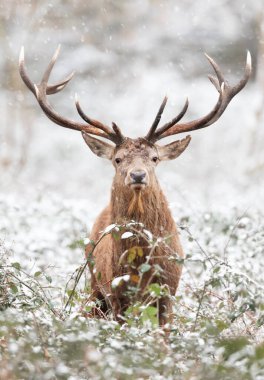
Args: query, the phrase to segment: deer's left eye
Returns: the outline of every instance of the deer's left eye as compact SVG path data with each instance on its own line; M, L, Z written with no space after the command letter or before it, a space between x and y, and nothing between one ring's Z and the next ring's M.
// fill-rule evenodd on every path
M156 156L155 155L152 159L152 161L156 163L158 161L158 157Z

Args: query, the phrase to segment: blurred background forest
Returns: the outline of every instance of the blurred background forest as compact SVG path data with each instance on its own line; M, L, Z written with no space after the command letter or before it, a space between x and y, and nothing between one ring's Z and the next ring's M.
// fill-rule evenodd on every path
M168 106L163 116L164 122L176 114L181 108L186 96L191 100L185 120L199 117L211 109L217 97L216 91L207 78L212 69L202 53L206 52L218 62L227 78L232 82L238 81L243 73L247 48L253 56L253 75L247 86L231 103L218 124L192 134L192 141L187 151L177 161L160 165L158 174L171 202L218 207L224 201L225 205L252 205L260 201L260 190L263 185L264 159L262 146L264 142L263 124L264 86L264 28L263 1L257 0L251 2L223 0L213 1L176 1L146 0L124 1L81 0L66 1L14 0L0 2L0 37L1 41L0 70L1 101L0 148L1 194L5 196L16 193L31 197L33 193L56 192L62 197L82 197L93 201L100 209L107 200L113 171L110 164L93 156L87 149L79 133L61 128L53 124L43 115L35 99L22 82L18 72L18 58L21 45L25 46L26 64L31 77L36 83L40 80L43 72L58 44L62 45L61 54L52 74L52 81L58 80L75 69L75 76L63 92L51 97L51 102L58 112L74 119L79 118L74 105L74 94L78 92L83 107L87 114L107 124L115 121L129 137L142 135L149 127L165 94L169 96Z

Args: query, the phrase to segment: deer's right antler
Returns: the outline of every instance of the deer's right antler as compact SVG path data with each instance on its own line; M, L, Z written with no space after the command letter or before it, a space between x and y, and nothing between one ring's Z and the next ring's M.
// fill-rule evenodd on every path
M232 87L224 77L216 62L206 54L205 55L215 71L216 76L208 75L209 79L215 87L219 94L217 102L213 109L205 116L189 122L178 124L178 123L187 111L188 105L188 99L179 115L158 129L157 128L167 101L167 97L165 97L160 107L154 122L145 138L149 141L153 143L165 137L204 128L211 125L219 119L234 96L242 90L248 81L251 73L251 56L249 50L247 54L247 59L244 76L239 82L238 84Z
M47 99L47 95L55 94L63 89L72 78L74 74L74 72L69 75L63 80L55 84L48 84L49 77L59 54L60 46L58 46L41 80L40 84L36 84L32 82L27 73L25 68L24 49L22 46L19 59L19 70L21 77L28 88L36 97L40 106L49 119L60 126L79 131L83 131L93 135L105 138L112 141L117 145L120 145L125 139L120 130L114 122L112 125L112 129L98 121L90 118L82 111L77 96L75 101L76 107L79 114L87 124L77 122L64 117L58 114L52 107Z

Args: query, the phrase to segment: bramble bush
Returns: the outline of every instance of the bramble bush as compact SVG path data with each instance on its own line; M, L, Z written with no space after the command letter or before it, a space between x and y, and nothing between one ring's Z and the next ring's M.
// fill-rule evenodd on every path
M179 290L174 298L174 320L170 328L163 330L157 326L157 300L168 290L157 283L149 285L144 302L137 297L138 287L130 288L131 304L124 317L125 323L121 325L112 320L111 313L101 319L85 318L86 313L97 305L89 299L89 279L83 253L87 238L86 223L82 205L44 197L33 202L30 207L12 206L7 202L0 202L1 212L9 217L0 221L1 240L0 247L0 379L102 379L106 378L121 379L153 378L158 379L264 379L264 353L263 330L264 319L263 278L263 249L264 235L262 215L258 212L246 212L232 211L199 214L194 217L185 213L180 214L179 228L186 256L182 263L184 270ZM104 234L114 234L118 231L122 238L130 239L136 232L132 221L129 225L112 225L105 230ZM143 253L136 245L121 258L129 265L133 265L137 256ZM142 227L142 231L149 245L155 246L161 242ZM152 267L147 257L139 269L137 284L142 275ZM117 278L112 285L117 286L128 278ZM178 258L172 255L171 260ZM48 204L50 212L46 212Z

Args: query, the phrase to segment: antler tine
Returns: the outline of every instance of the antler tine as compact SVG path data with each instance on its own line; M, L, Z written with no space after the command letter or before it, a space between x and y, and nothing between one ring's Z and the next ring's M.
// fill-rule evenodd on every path
M62 90L73 77L74 73L72 73L63 80L55 84L49 85L48 84L49 77L59 54L60 46L58 46L45 72L39 85L34 84L29 77L25 68L24 49L22 46L19 59L19 69L21 77L24 82L37 99L40 106L48 118L58 125L75 130L82 131L101 137L108 139L117 144L120 144L120 136L115 134L110 128L95 120L90 119L83 113L87 120L84 119L89 125L73 121L58 114L48 102L47 95L56 93Z
M49 80L50 74L56 62L60 52L61 45L59 44L52 58L47 67L47 68L44 73L41 82L41 84L47 84L48 80Z
M124 143L125 137L122 133L120 129L116 124L117 123L112 122L112 127L115 133L119 140L119 144L121 144L123 141Z
M146 140L151 141L155 133L157 127L159 123L163 112L166 105L168 99L167 96L165 96L160 107L153 123L148 133L145 138Z
M111 140L111 139L108 134L103 133L99 130L97 128L90 126L85 125L87 124L78 123L69 119L67 119L57 113L50 104L47 100L45 95L44 90L42 87L35 85L35 90L37 99L40 106L48 118L55 123L63 127L79 131L85 131L85 132Z
M79 101L78 96L79 95L75 94L75 103L77 110L79 114L83 119L85 121L89 124L103 131L110 136L111 136L112 141L113 141L117 144L115 145L119 145L124 141L125 137L122 134L120 130L115 123L112 123L113 128L114 132L107 126L96 120L92 119L84 113L84 112L81 107Z
M47 87L46 94L49 95L57 93L64 89L64 88L72 78L74 76L75 72L74 71L71 73L63 80L55 84L51 84L47 85Z
M249 51L247 51L247 56L245 70L243 78L239 82L236 86L230 86L229 82L225 79L216 63L212 58L207 55L206 56L209 61L214 69L217 76L218 82L217 86L215 76L213 81L209 78L216 88L217 89L224 84L223 95L223 99L218 111L211 120L206 123L203 127L206 127L212 124L219 119L234 96L244 88L249 79L251 72L252 67L251 66L251 56Z
M87 122L87 123L100 129L106 133L110 134L112 133L111 129L100 122L96 120L92 119L85 114L80 105L78 96L79 95L75 94L75 105L78 112L82 119Z
M24 82L34 95L36 96L34 83L31 81L26 72L25 65L24 52L24 48L22 45L19 58L19 68L20 74ZM61 81L55 84L51 84L47 86L46 94L49 95L54 94L62 90L68 83L72 78L73 77L75 72L74 71ZM54 66L55 60L51 68Z
M159 140L165 137L181 133L192 131L206 126L206 125L217 113L222 102L223 96L223 87L225 86L222 86L217 102L212 110L205 116L190 122L179 124L177 124L168 129L161 135L157 136L157 140Z
M209 74L208 77L212 84L214 85L218 92L220 92L220 88L218 79L214 76Z
M234 94L238 93L239 92L244 88L250 77L252 70L252 60L251 56L250 51L247 50L247 56L245 70L244 76L237 85L233 87L233 90Z
M205 53L204 54L205 56L209 62L212 66L216 74L218 81L220 84L226 81L225 80L225 79L218 65L210 56Z
M26 72L25 65L24 50L24 46L22 46L20 51L19 60L19 69L20 75L22 79L26 85L35 96L36 96L35 87L33 82L31 81Z
M189 104L188 98L187 97L185 103L179 114L169 122L164 125L157 130L154 136L154 141L157 141L158 137L162 135L164 133L181 120L187 111Z
M209 75L210 80L219 93L218 99L212 111L205 116L195 120L185 123L170 126L169 128L165 128L162 133L156 136L156 140L158 140L168 136L191 131L203 128L209 126L218 120L223 113L230 102L235 95L242 90L248 81L251 73L251 56L249 52L247 52L247 59L244 76L239 82L238 84L232 87L224 77L219 67L213 59L206 54L206 57L212 66L215 72L216 77ZM163 127L158 130L156 134L163 129Z

